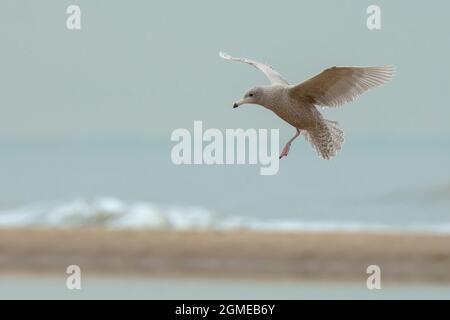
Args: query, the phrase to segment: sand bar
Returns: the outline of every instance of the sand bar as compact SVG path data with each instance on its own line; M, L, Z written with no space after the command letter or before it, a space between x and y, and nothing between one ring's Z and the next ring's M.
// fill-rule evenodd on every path
M0 229L0 272L60 272L72 264L79 265L84 272L133 274L157 276L187 276L249 278L298 279L325 280L363 280L367 278L366 267L375 264L381 266L383 280L408 281L450 282L450 237L437 235L323 234L291 233L259 233L244 231L222 232L185 232L142 230L112 230L91 228L81 229Z

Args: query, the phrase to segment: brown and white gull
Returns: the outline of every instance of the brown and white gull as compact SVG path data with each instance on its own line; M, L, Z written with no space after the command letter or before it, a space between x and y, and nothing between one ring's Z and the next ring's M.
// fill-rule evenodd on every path
M281 152L280 159L288 155L292 142L302 133L311 144L323 159L330 159L340 150L344 139L344 135L337 122L324 119L317 107L337 107L352 101L361 94L372 88L383 85L393 78L395 68L391 65L375 67L332 67L324 71L308 80L297 85L291 85L275 70L270 66L250 59L233 57L220 51L220 57L227 60L242 62L253 66L263 72L272 84L267 86L256 86L245 93L244 97L235 103L233 109L245 104L258 104L272 111L282 119L294 127L296 131L294 136L289 140Z

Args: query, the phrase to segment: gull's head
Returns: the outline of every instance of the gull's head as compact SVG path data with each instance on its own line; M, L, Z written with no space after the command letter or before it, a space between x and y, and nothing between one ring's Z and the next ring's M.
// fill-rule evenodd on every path
M262 99L263 95L263 88L259 87L254 87L246 92L243 98L238 101L234 103L233 108L236 108L244 104L261 104Z

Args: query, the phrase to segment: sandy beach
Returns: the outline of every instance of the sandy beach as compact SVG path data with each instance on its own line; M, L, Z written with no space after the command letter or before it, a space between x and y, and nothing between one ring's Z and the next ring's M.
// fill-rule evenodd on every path
M91 228L83 229L0 229L0 273L50 273L65 270L68 265L78 264L85 272L109 274L114 273L150 276L215 277L313 280L354 281L366 281L366 267L373 264L381 266L384 281L401 281L450 282L450 237L437 235L321 234L256 233L244 231L222 232L195 232L132 230L113 230Z

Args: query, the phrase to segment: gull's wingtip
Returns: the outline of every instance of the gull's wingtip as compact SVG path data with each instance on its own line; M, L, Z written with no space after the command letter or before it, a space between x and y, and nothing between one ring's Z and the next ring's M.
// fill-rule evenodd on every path
M385 72L388 78L388 80L390 80L394 78L396 74L397 70L395 65L391 64L387 65L385 65L381 67L382 71Z
M387 66L389 68L393 75L395 75L397 71L397 67L395 65L391 64Z
M228 59L227 60L231 58L231 56L224 52L223 51L219 51L219 56L224 59Z
M387 64L389 65L385 65L381 67L383 69L390 72L394 72L395 74L396 70L396 66L392 64Z

